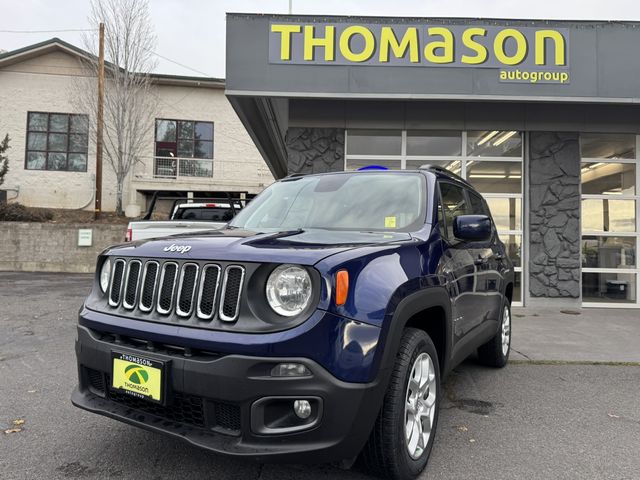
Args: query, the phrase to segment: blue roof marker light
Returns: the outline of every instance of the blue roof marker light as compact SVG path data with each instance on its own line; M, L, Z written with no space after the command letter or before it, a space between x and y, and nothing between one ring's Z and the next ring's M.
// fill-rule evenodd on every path
M357 171L380 170L389 170L388 168L384 166L374 165L368 165L370 166L365 166L358 169Z

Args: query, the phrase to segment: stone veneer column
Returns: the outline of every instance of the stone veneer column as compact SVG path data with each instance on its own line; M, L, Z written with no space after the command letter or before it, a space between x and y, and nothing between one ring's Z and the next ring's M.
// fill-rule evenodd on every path
M288 156L288 174L303 173L303 174L332 172L344 170L344 129L326 128L292 127L287 130L286 145Z
M581 238L580 225L580 153L577 133L531 132L529 136L529 203L530 207L529 220L530 247L529 252L529 291L531 297L549 297L580 298L580 242Z

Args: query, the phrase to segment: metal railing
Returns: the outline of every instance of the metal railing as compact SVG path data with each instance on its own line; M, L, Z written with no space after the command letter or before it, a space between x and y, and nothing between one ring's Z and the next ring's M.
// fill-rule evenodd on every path
M189 177L213 177L213 159L200 159L172 157L154 157L153 174L154 178L168 178Z

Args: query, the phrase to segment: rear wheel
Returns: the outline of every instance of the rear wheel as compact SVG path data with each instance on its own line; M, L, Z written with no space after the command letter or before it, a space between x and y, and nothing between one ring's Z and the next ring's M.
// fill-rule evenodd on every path
M441 393L439 364L436 350L429 336L422 330L410 328L404 332L390 382L381 410L369 439L362 453L362 457L365 467L370 473L386 478L401 480L412 479L418 476L426 466L433 444L438 417Z
M499 368L503 367L507 364L510 351L511 341L511 309L509 299L505 299L502 311L499 330L496 334L490 341L478 348L478 357L481 363L490 366Z

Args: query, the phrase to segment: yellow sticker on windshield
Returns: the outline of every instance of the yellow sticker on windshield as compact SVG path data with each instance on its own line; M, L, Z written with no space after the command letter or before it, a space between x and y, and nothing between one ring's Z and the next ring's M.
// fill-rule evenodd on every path
M394 216L387 216L389 217L385 217L385 228L396 228L396 217Z

